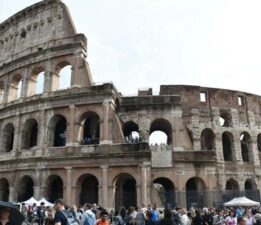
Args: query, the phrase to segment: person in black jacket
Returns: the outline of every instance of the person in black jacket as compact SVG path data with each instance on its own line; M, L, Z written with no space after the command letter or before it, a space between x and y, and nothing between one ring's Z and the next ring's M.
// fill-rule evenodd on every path
M43 225L44 224L45 216L45 203L43 202L41 202L40 205L37 210L38 223L39 225Z
M164 212L164 218L161 220L160 220L158 225L174 225L174 221L172 219L172 214L171 210L167 209L165 209Z

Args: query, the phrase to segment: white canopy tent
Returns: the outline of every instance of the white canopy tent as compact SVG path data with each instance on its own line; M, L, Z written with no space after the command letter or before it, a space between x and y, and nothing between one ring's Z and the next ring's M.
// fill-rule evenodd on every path
M21 203L25 203L25 205L33 205L35 203L37 205L38 205L38 201L33 197L31 197L31 198Z
M260 206L260 203L249 199L244 196L245 197L241 197L235 198L228 202L224 203L224 206Z
M43 203L44 201L45 206L48 207L53 207L54 205L54 204L46 200L45 198L41 198L38 202L37 206L38 205L40 205L42 201Z

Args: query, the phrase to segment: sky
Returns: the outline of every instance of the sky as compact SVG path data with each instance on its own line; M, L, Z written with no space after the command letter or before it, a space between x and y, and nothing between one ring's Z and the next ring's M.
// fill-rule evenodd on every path
M260 27L261 21L261 0L255 0L142 0L62 0L69 8L78 33L84 33L88 39L88 61L90 65L93 81L99 83L112 81L118 90L124 95L137 95L138 89L153 88L153 94L158 95L160 86L164 84L173 85L177 84L192 85L238 90L261 95L261 31ZM39 1L33 0L1 0L0 9L0 22L26 7Z

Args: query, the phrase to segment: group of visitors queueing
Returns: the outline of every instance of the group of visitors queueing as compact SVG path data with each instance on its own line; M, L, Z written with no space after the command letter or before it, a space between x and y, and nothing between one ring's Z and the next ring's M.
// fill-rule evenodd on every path
M183 208L167 209L158 210L156 203L152 208L151 206L133 207L131 206L127 209L123 207L118 210L109 212L105 209L95 204L86 204L82 207L78 208L76 206L68 207L62 199L57 199L52 208L44 206L44 203L37 207L36 205L30 206L22 205L22 212L26 216L28 223L32 224L37 223L40 225L117 225L238 225L261 225L261 214L258 208L240 207L219 209L209 208L197 209L191 208L188 211Z

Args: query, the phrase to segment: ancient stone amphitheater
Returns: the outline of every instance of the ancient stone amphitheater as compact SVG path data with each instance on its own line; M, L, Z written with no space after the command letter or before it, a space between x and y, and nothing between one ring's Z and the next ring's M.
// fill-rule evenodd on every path
M160 95L152 95L152 89L140 90L135 97L122 96L111 82L97 85L93 82L87 61L87 38L82 34L77 34L68 10L60 0L44 0L20 11L0 24L0 162L0 199L21 202L33 196L37 199L44 197L51 201L61 197L69 204L96 203L107 208L157 203L161 205L190 207L217 206L235 196L244 195L255 200L260 200L260 192L261 113L260 96L238 91L216 89L196 86L168 85L160 86ZM167 144L149 145L150 135L158 131L164 132L167 137ZM70 88L61 89L61 72L67 65L71 66ZM40 75L44 76L42 91L37 90Z

